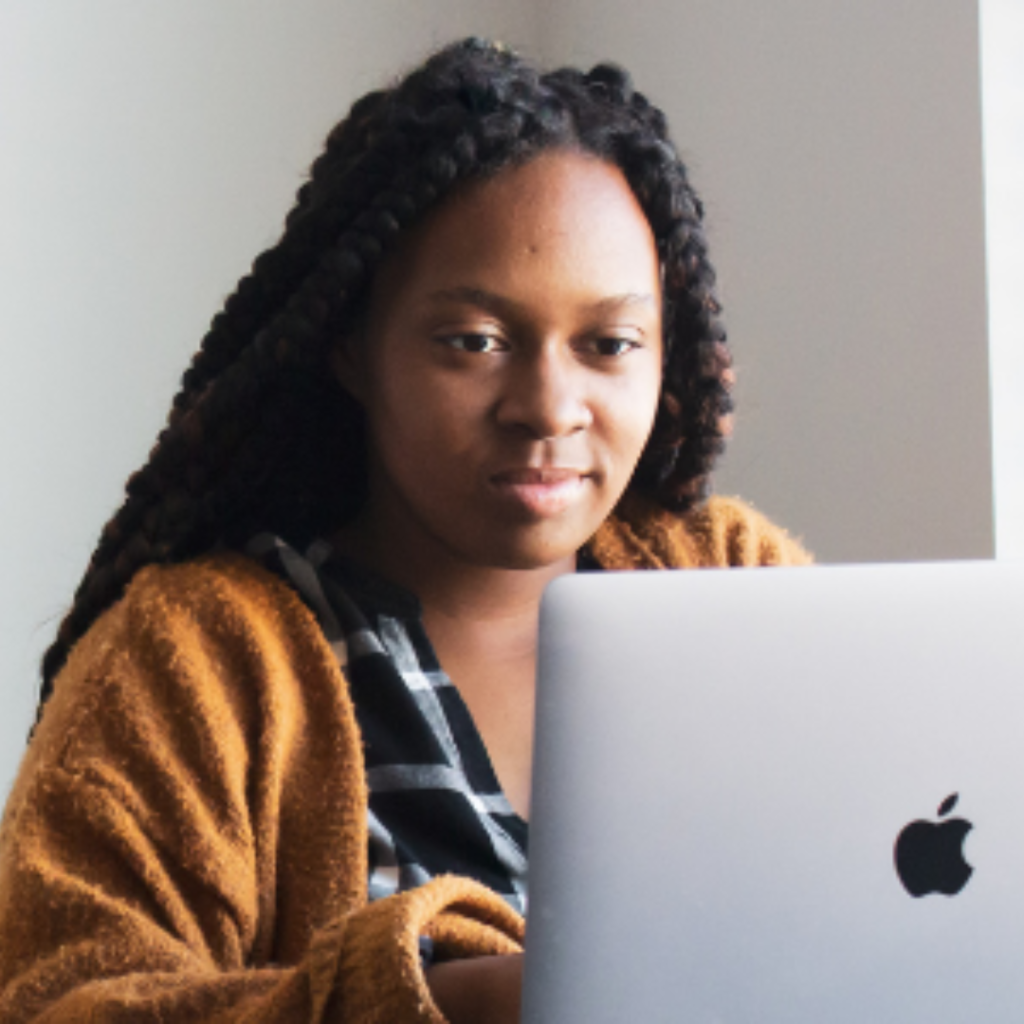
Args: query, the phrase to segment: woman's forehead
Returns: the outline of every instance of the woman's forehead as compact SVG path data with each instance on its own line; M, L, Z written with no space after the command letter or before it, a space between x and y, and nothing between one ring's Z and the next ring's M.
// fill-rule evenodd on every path
M415 303L471 290L515 296L519 292L558 291L590 304L620 302L631 295L658 299L660 273L655 238L644 213L621 171L612 164L578 152L555 151L467 186L438 208L405 239L379 276L375 295L389 305L400 294Z

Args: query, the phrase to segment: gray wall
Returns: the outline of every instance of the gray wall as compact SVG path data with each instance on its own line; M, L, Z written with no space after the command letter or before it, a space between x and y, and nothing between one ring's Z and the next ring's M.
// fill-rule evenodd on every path
M326 130L354 98L440 42L468 32L496 36L553 63L616 58L633 68L638 84L666 108L709 210L710 233L740 373L738 431L718 489L742 494L802 535L823 560L908 559L991 554L992 537L976 13L973 0L631 0L374 0L157 0L143 5L131 0L8 0L0 9L0 270L4 378L0 417L0 528L4 573L0 580L0 795L19 762L38 686L35 667L129 472L145 458L185 364L218 304L262 246L270 242Z

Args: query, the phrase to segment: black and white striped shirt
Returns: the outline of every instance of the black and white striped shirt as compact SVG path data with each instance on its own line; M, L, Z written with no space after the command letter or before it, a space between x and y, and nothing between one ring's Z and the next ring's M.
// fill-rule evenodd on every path
M316 616L348 682L364 742L369 800L369 898L373 900L420 885L439 874L455 873L474 878L501 895L520 913L526 913L527 825L504 797L481 737L460 694L442 670L422 624L420 604L414 595L333 552L326 542L317 541L301 554L273 535L261 533L246 546L249 554L292 585Z

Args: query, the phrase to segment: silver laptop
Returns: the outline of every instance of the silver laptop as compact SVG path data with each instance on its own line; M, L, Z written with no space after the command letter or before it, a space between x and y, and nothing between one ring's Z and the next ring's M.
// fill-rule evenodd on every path
M546 593L542 609L537 731L530 833L530 893L523 1020L531 1024L657 1024L973 1024L1024 1020L1024 563L963 563L711 571L581 574L560 579Z

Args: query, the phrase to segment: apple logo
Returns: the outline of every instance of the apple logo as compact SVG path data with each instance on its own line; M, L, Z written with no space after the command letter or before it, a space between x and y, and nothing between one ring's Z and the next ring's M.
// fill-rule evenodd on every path
M962 817L936 822L916 820L907 825L898 836L894 851L896 871L906 890L915 898L934 892L952 896L962 891L974 869L964 858L962 847L965 838L973 825ZM958 801L958 794L954 793L945 799L938 809L938 816L945 819Z

